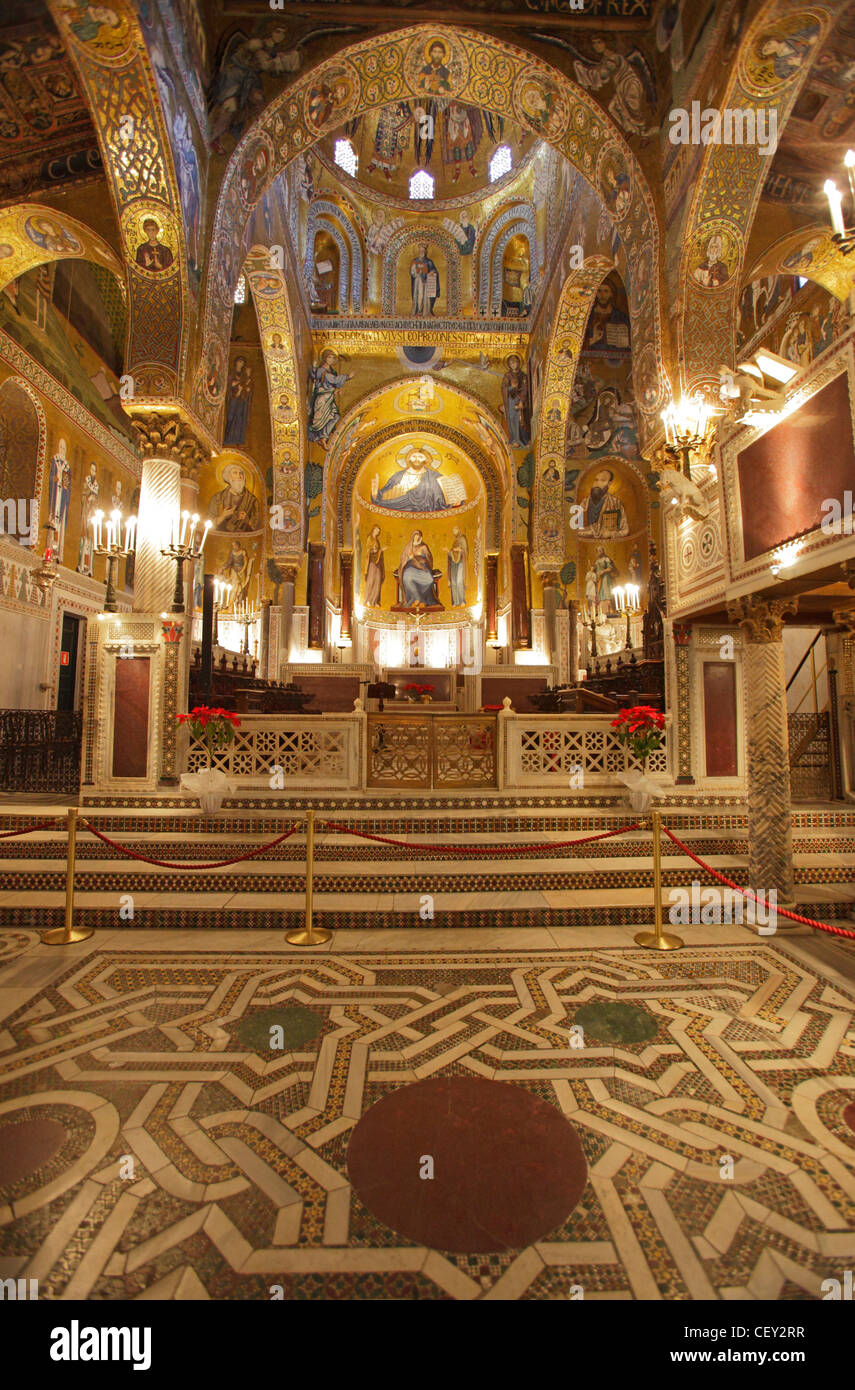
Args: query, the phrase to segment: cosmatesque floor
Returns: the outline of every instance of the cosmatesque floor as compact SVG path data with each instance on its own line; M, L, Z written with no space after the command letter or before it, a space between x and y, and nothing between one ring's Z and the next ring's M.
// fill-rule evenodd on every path
M0 1277L38 1279L40 1297L58 1299L563 1299L816 1299L823 1281L851 1269L855 1248L855 947L803 932L761 939L737 927L690 927L683 950L661 954L640 949L629 929L337 933L324 948L288 948L279 932L104 932L73 948L46 948L30 930L0 932ZM523 1248L451 1254L400 1234L373 1214L351 1186L346 1150L356 1123L374 1104L415 1083L457 1076L510 1083L563 1116L581 1145L579 1192L559 1223ZM493 1153L473 1179L502 1189L501 1154Z

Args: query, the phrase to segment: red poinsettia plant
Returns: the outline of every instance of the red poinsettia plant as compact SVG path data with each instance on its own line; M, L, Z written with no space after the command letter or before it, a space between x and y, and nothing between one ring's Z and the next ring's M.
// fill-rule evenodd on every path
M649 706L634 706L620 711L616 718L611 722L611 727L617 730L617 737L629 750L645 772L648 756L662 746L665 717L663 713Z
M427 684L409 683L403 687L405 692L410 692L409 697L412 701L418 699L425 695L432 695L436 687L432 684Z
M192 737L205 743L208 754L208 767L212 768L214 752L229 746L234 739L236 730L240 725L240 719L233 713L219 707L197 706L187 713L176 715L179 724L188 724Z

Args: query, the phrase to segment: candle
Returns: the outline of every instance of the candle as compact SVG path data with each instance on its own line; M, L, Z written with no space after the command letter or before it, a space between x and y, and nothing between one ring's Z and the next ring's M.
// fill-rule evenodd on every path
M122 520L121 513L118 509L114 509L111 514L112 524L113 524L111 549L119 549L121 546L121 522Z
M841 208L842 196L832 180L826 180L824 188L829 204L832 225L834 233L842 236L846 233Z
M211 520L206 520L203 533L198 552L200 557L204 548L208 533L211 528L212 524ZM192 536L191 538L191 546L192 544Z
M616 606L618 612L623 611L626 606L624 590L620 587L613 588L613 596Z
M191 527L189 535L189 544L191 551L193 548L195 534L198 524L199 518L198 514L193 514L191 518Z
M189 526L190 514L185 510L182 514L182 527L180 539L180 543L182 547L186 544Z
M92 520L94 546L97 551L101 548L101 522L105 513L99 510L94 513Z
M129 516L126 522L125 535L125 550L129 552L134 548L137 519L135 516Z

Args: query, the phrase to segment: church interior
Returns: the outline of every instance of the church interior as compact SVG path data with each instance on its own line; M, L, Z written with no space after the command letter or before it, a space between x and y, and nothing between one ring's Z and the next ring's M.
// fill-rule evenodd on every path
M63 1301L368 1300L811 1303L852 1297L855 1219L855 4L837 0L284 0L5 0L0 18L0 739L0 1283L5 1298Z

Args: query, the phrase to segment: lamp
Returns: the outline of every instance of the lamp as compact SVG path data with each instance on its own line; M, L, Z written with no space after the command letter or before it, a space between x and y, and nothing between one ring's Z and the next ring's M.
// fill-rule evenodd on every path
M176 575L171 612L176 613L185 613L183 569L186 560L196 560L201 557L212 522L206 520L202 536L197 540L196 533L198 529L199 518L198 514L191 515L186 511L176 515L172 518L170 541L169 545L161 547L161 555L176 561Z
M92 517L93 543L93 554L106 556L107 560L104 611L110 613L117 611L114 577L119 558L125 558L135 549L137 520L135 516L128 517L124 523L124 543L122 537L123 518L119 509L114 509L105 523L103 511L97 510Z
M804 545L799 539L784 544L777 549L770 564L770 572L775 579L780 578L780 571L793 567Z
M823 186L829 205L831 222L833 230L831 239L843 255L849 255L855 248L855 227L851 226L847 228L842 209L843 196L832 179L827 179ZM851 201L855 212L855 150L849 149L844 156L843 163L846 170Z
M707 403L700 394L689 397L682 397L679 403L673 401L660 413L665 427L666 449L674 458L680 461L684 476L691 481L691 454L706 445L710 435L714 408Z

